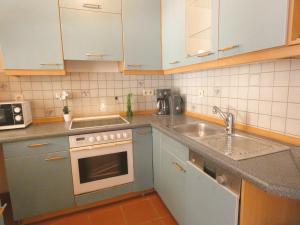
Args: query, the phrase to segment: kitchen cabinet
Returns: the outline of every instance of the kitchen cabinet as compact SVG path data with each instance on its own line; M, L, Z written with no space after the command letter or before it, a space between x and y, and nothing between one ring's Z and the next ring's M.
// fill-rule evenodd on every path
M76 9L85 10L96 11L100 12L115 13L121 13L121 4L122 6L121 0L74 0L60 0L59 3L60 7Z
M41 1L37 0L20 1L16 0L2 0L0 10L0 40L3 56L4 69L9 70L60 70L64 69L64 65L62 53L62 48L60 27L58 1L48 0Z
M61 18L62 36L64 48L64 60L78 60L101 61L122 61L123 56L122 45L122 27L121 14L107 13L82 10L65 8L61 8Z
M161 47L161 5L160 0L154 0L150 1L146 0L123 0L122 5L123 27L124 62L124 66L126 70L162 70Z
M212 225L238 225L239 201L239 196L228 189L217 183L218 182L200 169L191 163L188 163L187 169L186 188L186 208L188 209L186 212L186 224L191 225L207 224Z
M153 188L153 161L152 136L152 132L151 127L145 127L143 128L137 128L133 130L133 146L134 168L134 191L138 192L148 190Z
M186 36L186 46L187 60L186 64L193 64L208 61L214 60L218 58L218 37L219 9L219 1L207 0L186 0L186 30L185 28Z
M187 147L170 138L158 131L154 129L153 135L154 155L153 159L154 167L154 185L155 189L158 193L174 217L180 225L184 225L185 223L186 207L185 209L186 187L186 162L188 155L188 151Z
M184 64L186 55L185 38L185 1L181 0L162 0L162 35L163 69L169 69L181 66Z
M234 55L244 53L285 45L286 41L288 9L288 0L279 0L275 1L271 0L262 1L258 0L220 0L219 36L219 57L225 57Z
M46 140L35 140L36 144L31 147L35 152L35 154L22 155L10 155L9 152L14 150L14 145L4 144L3 147L5 158L6 176L7 174L8 183L13 210L14 219L18 220L31 217L72 207L74 206L73 187L71 169L70 156L69 149L64 149L57 145L57 151L48 151L43 149L42 145L48 146ZM26 152L27 145L23 142L18 142L19 148L18 146L19 151ZM50 138L49 143L55 143L55 138Z

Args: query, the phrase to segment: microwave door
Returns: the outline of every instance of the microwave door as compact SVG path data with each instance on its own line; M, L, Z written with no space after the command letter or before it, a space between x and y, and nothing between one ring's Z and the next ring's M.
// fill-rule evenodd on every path
M7 104L3 105L0 105L0 126L5 126L14 125L15 123L13 115L13 111L12 106L11 104Z

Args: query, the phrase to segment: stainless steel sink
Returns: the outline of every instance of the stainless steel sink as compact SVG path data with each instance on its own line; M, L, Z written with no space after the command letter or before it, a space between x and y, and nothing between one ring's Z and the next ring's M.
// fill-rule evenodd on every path
M214 150L219 152L235 160L241 160L255 157L274 153L282 151L289 150L289 147L275 142L246 135L238 134L229 135L225 134L226 135L217 135L209 137L203 138L201 139L201 143L209 147Z
M219 134L223 134L225 133L224 129L221 128L217 126L210 125L203 123L194 123L190 124L186 124L174 126L173 129L183 135L193 138L200 138L215 135Z

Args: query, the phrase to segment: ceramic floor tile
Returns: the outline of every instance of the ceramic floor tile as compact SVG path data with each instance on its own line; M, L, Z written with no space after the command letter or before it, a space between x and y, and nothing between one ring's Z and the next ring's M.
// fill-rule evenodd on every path
M91 225L91 224L88 213L86 212L80 212L82 213L78 213L66 216L56 220L53 225Z
M148 196L148 198L151 202L161 218L162 217L169 215L170 213L167 208L162 201L159 196L155 194L152 194Z
M159 217L158 213L157 213L149 200L145 198L140 199L132 200L128 202L121 205L121 206L123 210L126 221L128 225L138 225L144 222L145 222L159 218Z
M103 207L102 209L102 207L95 209L94 209L89 212L91 223L91 225L126 225L125 222L120 206L116 205L111 205L113 206Z
M161 219L158 219L150 221L144 223L138 224L141 225L163 225L162 220Z
M177 223L171 215L169 215L165 217L160 221L162 221L162 225L179 225Z

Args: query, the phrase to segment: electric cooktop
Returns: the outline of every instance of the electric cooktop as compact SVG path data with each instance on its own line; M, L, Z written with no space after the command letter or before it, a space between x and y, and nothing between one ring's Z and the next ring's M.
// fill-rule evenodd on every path
M70 125L70 130L81 129L85 129L99 127L105 127L117 125L128 124L130 123L122 117L118 115L113 115L111 116L107 116L93 117L77 118L73 119Z

